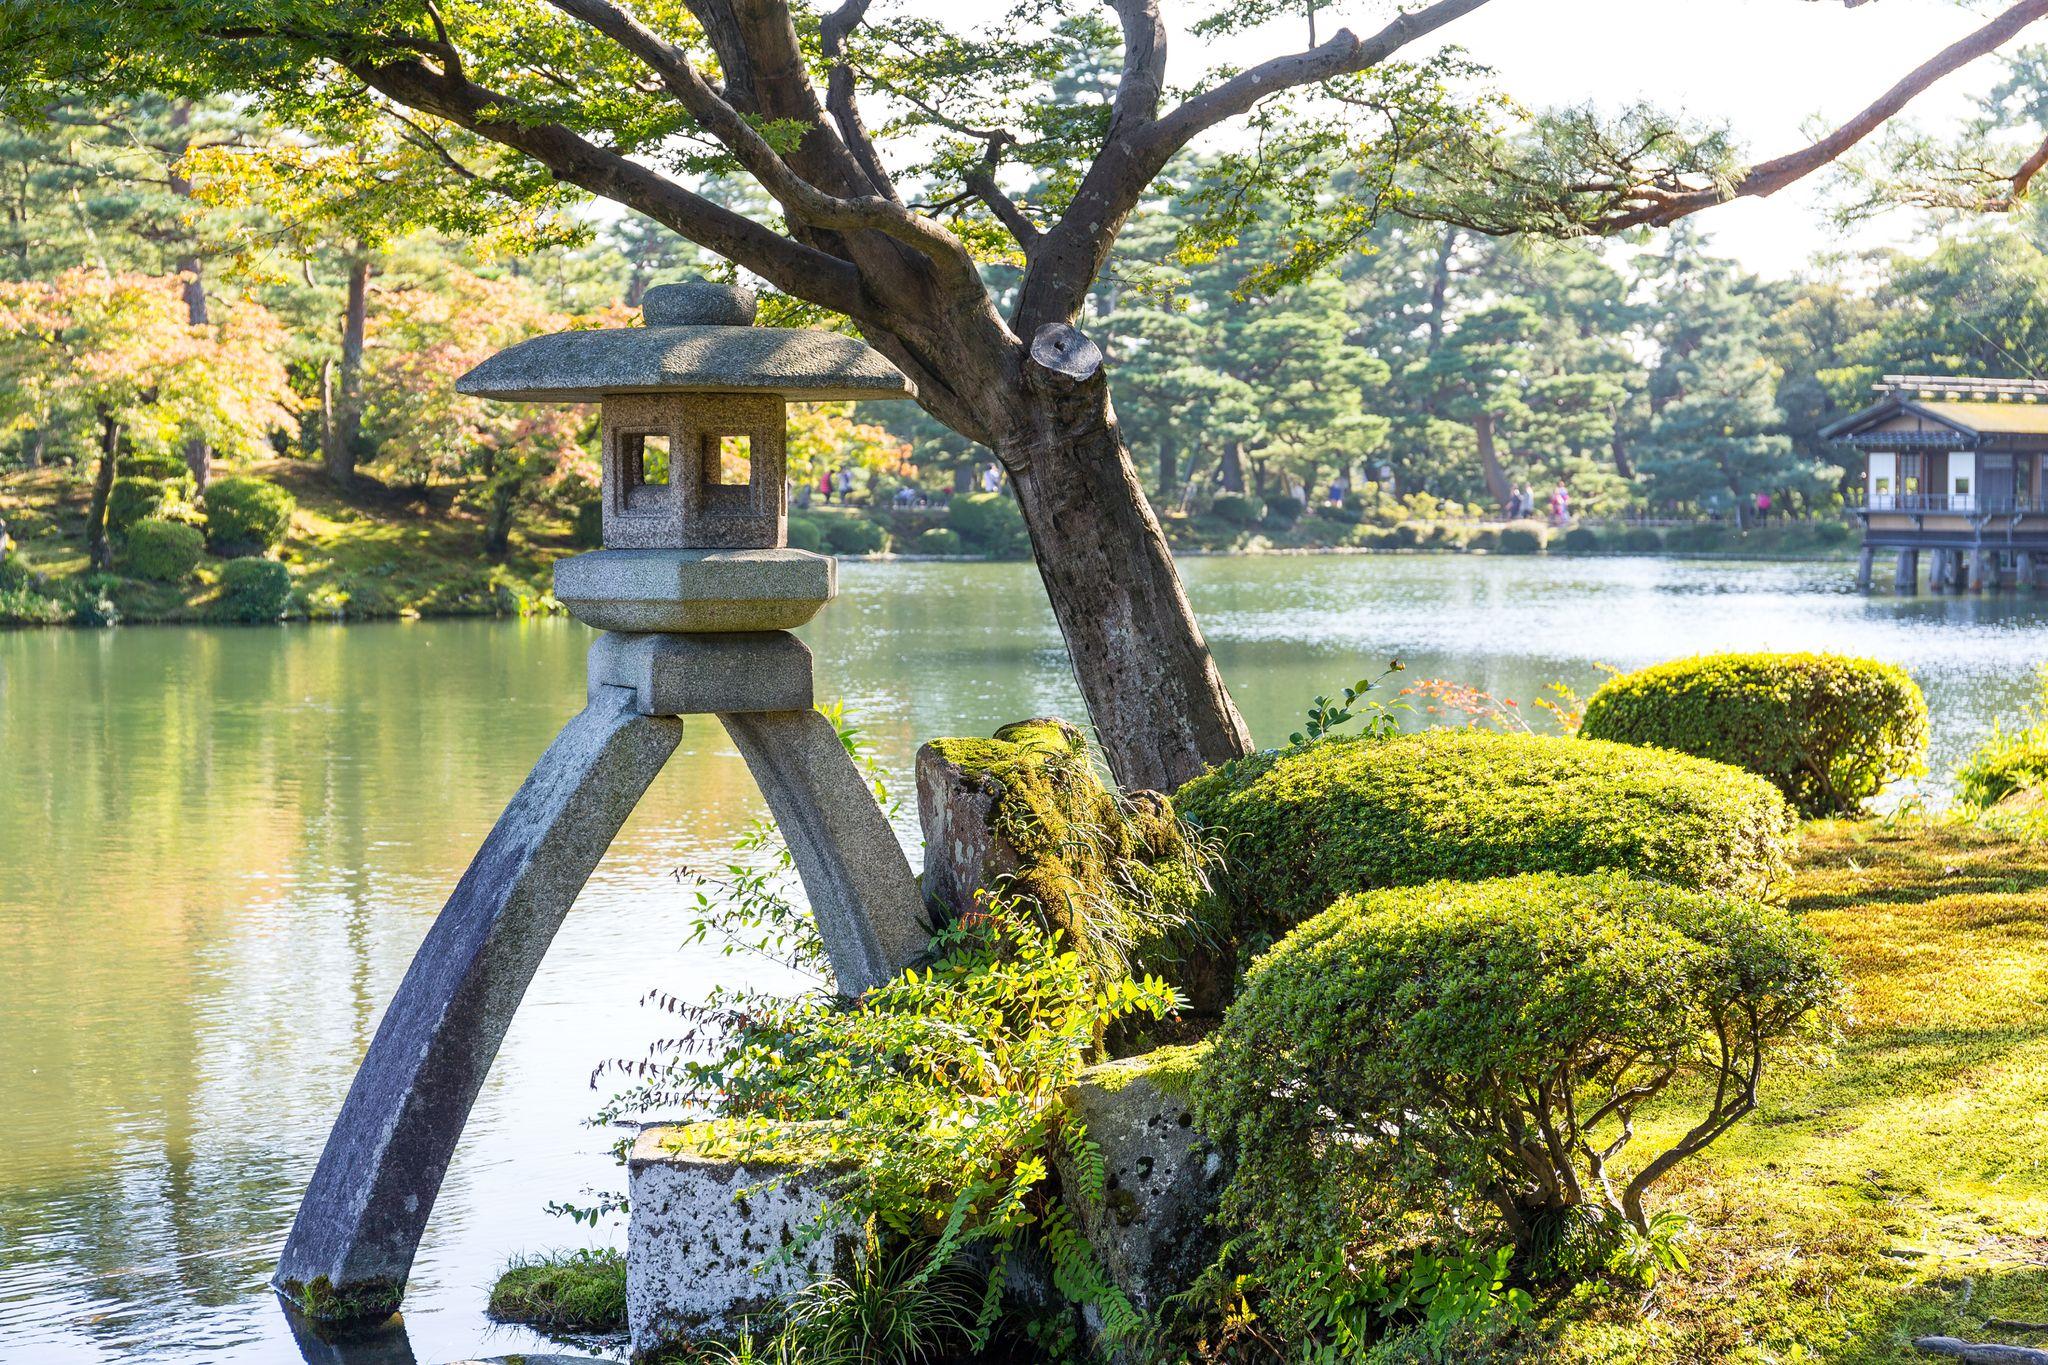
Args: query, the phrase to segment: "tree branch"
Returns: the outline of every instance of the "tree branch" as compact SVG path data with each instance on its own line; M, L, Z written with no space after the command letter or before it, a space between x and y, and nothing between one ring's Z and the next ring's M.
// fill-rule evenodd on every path
M1167 35L1156 0L1109 0L1117 13L1123 36L1124 62L1112 109L1109 139L1130 135L1155 120L1164 87L1167 52Z
M852 66L844 56L845 39L861 22L872 0L845 0L844 4L824 17L821 23L821 51L828 64L826 105L839 129L840 136L875 192L901 204L902 200L875 147L858 110Z

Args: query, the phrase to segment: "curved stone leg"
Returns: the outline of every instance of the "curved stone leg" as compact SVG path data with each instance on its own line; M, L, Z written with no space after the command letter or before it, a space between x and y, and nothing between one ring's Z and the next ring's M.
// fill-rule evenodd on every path
M847 754L831 721L815 710L720 713L719 718L743 756L788 843L829 955L839 993L853 998L897 974L924 954L930 936L923 898L904 853L865 779Z
M309 1184L274 1277L273 1284L311 1316L326 1319L383 1317L396 1309L454 1147L518 1004L570 906L619 829L680 740L680 720L639 715L631 689L603 687L556 738L510 803L460 880L417 953L370 1046Z

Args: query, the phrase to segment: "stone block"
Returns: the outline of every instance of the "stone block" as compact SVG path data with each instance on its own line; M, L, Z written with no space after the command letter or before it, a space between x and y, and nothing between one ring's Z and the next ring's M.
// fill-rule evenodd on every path
M808 622L836 592L835 562L829 557L792 549L606 549L569 557L555 565L555 593L573 617L599 629L627 633L676 632L755 632L787 630Z
M1153 1314L1170 1296L1182 1292L1215 1257L1220 1243L1211 1221L1230 1170L1224 1155L1194 1125L1188 1094L1206 1047L1198 1045L1172 1047L1087 1068L1066 1100L1103 1156L1106 1179L1098 1197L1087 1195L1085 1176L1062 1148L1054 1160L1083 1232L1107 1274L1141 1310Z
M809 710L813 704L813 659L807 647L793 636L780 631L678 635L664 634L631 635L605 632L593 643L588 656L588 685L592 693L604 686L631 688L640 714L670 716L729 712Z
M636 1141L629 1156L628 1321L635 1358L695 1340L730 1337L771 1326L790 1297L833 1273L857 1229L836 1226L795 1252L784 1251L829 1216L825 1190L833 1171L796 1132L780 1150L759 1142L734 1143L720 1123L647 1128Z

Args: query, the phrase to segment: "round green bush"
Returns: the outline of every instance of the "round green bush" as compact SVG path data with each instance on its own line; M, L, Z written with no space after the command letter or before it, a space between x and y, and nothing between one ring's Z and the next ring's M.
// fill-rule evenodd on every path
M1271 1265L1353 1249L1384 1257L1415 1236L1515 1247L1517 1271L1542 1282L1593 1273L1622 1237L1650 1232L1645 1197L1659 1178L1753 1108L1758 1078L1780 1045L1824 1019L1842 994L1839 972L1823 940L1782 910L1614 874L1576 877L1545 872L1475 883L1439 882L1348 897L1302 925L1253 965L1189 1088L1201 1132L1238 1156L1221 1208L1227 1235L1252 1238L1252 1261ZM1660 1098L1658 1128L1631 1148L1631 1119Z
M1988 808L2018 792L2048 788L2048 723L2012 732L1996 731L1984 741L1955 772L1957 794L1962 803Z
M1498 547L1498 553L1521 555L1542 553L1548 537L1547 529L1539 523L1530 521L1517 521L1501 529Z
M1560 548L1564 553L1595 553L1605 548L1605 540L1598 531L1588 526L1575 526L1568 530L1561 539Z
M825 548L825 535L817 521L806 517L790 516L787 522L786 543L792 548L813 552L822 552Z
M959 555L965 552L964 542L957 532L943 527L930 527L920 532L913 542L914 549L918 554L937 555Z
M1452 729L1436 729L1383 741L1340 739L1238 759L1188 783L1173 799L1181 816L1220 840L1224 868L1217 879L1243 938L1282 933L1355 891L1444 879L1476 880L1542 870L1575 873L1616 870L1721 893L1768 897L1786 872L1797 821L1779 793L1760 778L1708 761L1606 742Z
M578 547L595 548L602 544L602 498L593 498L576 504L573 513L573 541Z
M864 517L847 516L831 518L824 526L826 544L835 555L865 555L885 552L889 544L889 535L882 526Z
M1209 514L1224 523L1239 527L1252 527L1260 523L1262 513L1259 506L1251 497L1240 494L1226 493L1215 496L1210 505Z
M1630 528L1624 532L1621 538L1621 548L1627 553L1656 553L1664 549L1664 538L1655 528L1638 526Z
M134 577L174 584L188 579L196 568L203 553L204 536L197 528L182 523L146 518L128 529L122 551L123 564Z
M1264 504L1266 521L1281 528L1292 527L1305 511L1304 504L1286 493L1266 497Z
M1391 528L1390 543L1399 548L1409 549L1418 548L1426 544L1430 538L1431 529L1428 523L1408 519L1399 523Z
M158 517L172 496L174 486L156 479L122 475L113 480L107 499L107 524L110 532L120 534L141 521Z
M1806 816L1853 814L1892 781L1925 772L1930 716L1921 690L1903 669L1876 661L1831 654L1728 653L1677 660L1611 679L1588 701L1582 733L1587 737L1672 750L1744 768L1771 781Z
M1704 522L1695 524L1673 527L1665 533L1663 543L1664 549L1681 553L1693 553L1717 550L1725 547L1729 534L1720 524Z
M221 619L243 623L270 623L281 619L290 603L291 581L286 566L276 561L258 558L235 559L224 566L221 575L221 593L216 609Z
M1000 559L1028 558L1031 552L1029 534L1014 500L1007 492L957 495L950 501L947 518L948 526L959 535L968 551Z
M1477 528L1466 543L1466 549L1473 551L1495 552L1499 549L1500 533L1497 527L1484 526Z
M1818 543L1828 546L1835 546L1847 543L1857 535L1856 528L1840 521L1824 521L1816 523L1812 531Z
M296 502L286 490L264 480L246 476L233 476L211 481L204 493L207 545L216 555L235 556L263 554L284 542Z

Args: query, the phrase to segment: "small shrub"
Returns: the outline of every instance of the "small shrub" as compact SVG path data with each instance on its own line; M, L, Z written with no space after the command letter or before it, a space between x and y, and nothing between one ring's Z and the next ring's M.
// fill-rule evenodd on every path
M1605 540L1600 533L1590 526L1574 526L1561 537L1560 547L1563 552L1579 554L1597 552L1605 548Z
M138 522L126 534L122 557L126 568L135 577L166 583L183 582L191 576L202 556L204 537L198 529L182 523L151 519Z
M1467 550L1491 553L1499 551L1500 531L1497 527L1483 526L1476 530L1467 542Z
M1256 1265L1303 1264L1349 1250L1368 1270L1397 1264L1413 1243L1512 1247L1521 1274L1537 1282L1573 1280L1623 1268L1657 1227L1645 1198L1670 1169L1701 1152L1754 1107L1759 1079L1786 1043L1826 1020L1842 992L1838 971L1821 937L1779 909L1611 874L1581 877L1539 873L1470 884L1442 882L1348 897L1301 926L1252 967L1191 1087L1200 1130L1238 1155L1221 1213ZM1677 1122L1657 1125L1661 1148L1614 1170L1637 1114L1661 1097Z
M501 1274L490 1294L487 1307L488 1316L499 1321L525 1324L552 1333L614 1333L627 1329L626 1267L624 1255L614 1250L581 1250L517 1259Z
M131 452L121 458L119 468L122 473L140 478L175 484L189 488L193 481L189 467L181 457L159 452Z
M289 572L283 564L271 560L250 558L234 560L224 566L221 575L221 593L216 610L222 619L242 623L270 623L281 619L290 603L291 583Z
M832 552L839 555L861 555L883 553L888 549L890 536L882 526L864 517L835 517L824 525L825 542Z
M948 528L940 527L930 527L920 532L913 543L916 553L932 555L958 555L964 552L964 543L958 533Z
M822 552L825 548L825 538L823 530L815 520L792 515L787 522L787 543L792 548L813 552Z
M1240 494L1225 493L1217 496L1211 502L1209 514L1222 522L1237 527L1246 528L1258 525L1261 519L1260 507L1250 497Z
M1266 522L1283 529L1294 525L1302 515L1305 509L1303 504L1289 494L1270 495L1264 500Z
M2048 724L2037 724L2016 732L1994 731L1954 773L1958 800L1976 807L1990 807L2019 792L2048 787Z
M1835 521L1822 521L1814 525L1813 532L1814 538L1819 544L1832 547L1848 543L1857 534L1856 529L1843 522Z
M173 485L155 479L123 475L114 479L107 499L107 522L109 531L117 535L122 534L141 521L157 518L172 499Z
M956 495L949 504L947 523L960 537L970 552L1003 559L1027 558L1030 553L1029 534L1014 500L1007 492Z
M1655 528L1642 526L1628 528L1621 537L1621 547L1625 552L1639 554L1660 552L1664 547L1664 538Z
M295 501L286 490L264 480L246 476L233 476L212 481L204 492L207 544L214 553L232 557L265 553L281 544L288 532Z
M1521 555L1542 553L1548 538L1548 529L1542 523L1528 520L1521 520L1509 524L1501 530L1498 548L1498 553Z
M1383 741L1342 738L1235 760L1183 786L1173 799L1179 815L1223 843L1220 881L1243 937L1278 936L1351 892L1445 879L1476 880L1542 870L1575 873L1617 870L1715 892L1767 897L1786 873L1796 820L1777 790L1758 777L1698 759L1598 741L1440 728Z
M1418 548L1426 544L1430 538L1431 528L1428 523L1412 520L1399 522L1391 529L1390 543L1399 548L1407 549Z
M1920 689L1902 668L1837 654L1714 654L1675 661L1611 679L1588 700L1582 733L1587 737L1657 747L1726 763L1766 777L1806 815L1852 814L1892 781L1924 772L1929 730L1928 710Z
M598 548L602 543L602 502L600 498L592 498L576 504L573 513L572 543L583 548Z
M1664 534L1663 547L1669 551L1681 553L1696 553L1718 550L1725 547L1729 534L1720 524L1704 522L1691 525L1673 527Z

